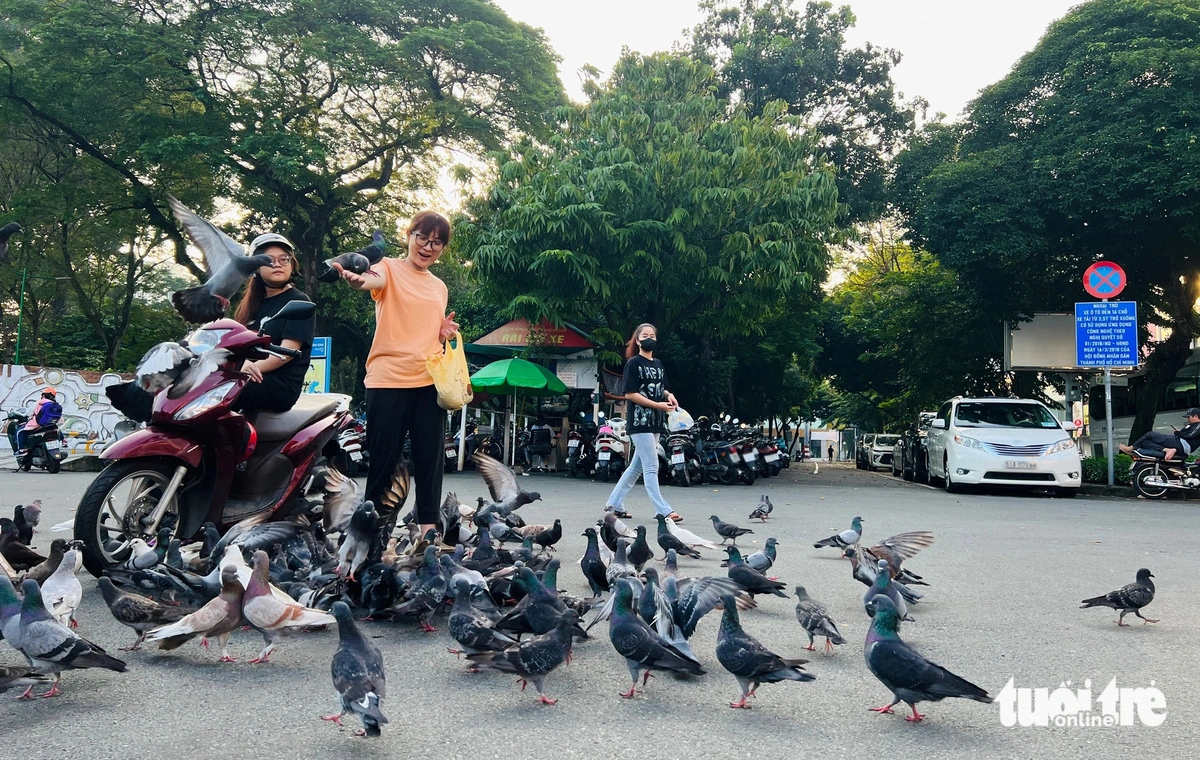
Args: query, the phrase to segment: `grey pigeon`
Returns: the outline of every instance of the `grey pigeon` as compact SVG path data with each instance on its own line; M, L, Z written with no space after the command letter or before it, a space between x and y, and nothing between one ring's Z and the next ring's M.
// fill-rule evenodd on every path
M0 666L0 693L16 688L24 688L31 689L38 684L51 683L54 679L50 676L39 673L31 667L17 666Z
M606 569L606 578L610 587L613 587L620 578L635 575L636 571L633 565L628 559L628 542L624 539L619 539L617 546L616 554Z
M188 322L197 323L209 322L221 318L231 299L259 267L272 265L271 258L263 254L247 256L243 247L231 239L216 227L193 212L172 196L168 196L168 202L176 218L183 226L188 236L204 255L208 279L203 285L171 293L172 301L179 314Z
M472 586L464 579L459 579L455 588L455 601L449 616L448 625L451 635L461 648L448 648L449 653L458 655L471 654L487 651L499 651L515 643L516 640L504 633L495 629L494 622L486 613L475 606L472 599Z
M592 591L594 597L600 597L602 593L611 589L611 585L607 579L606 568L600 556L597 532L595 528L589 527L582 534L587 537L587 548L584 555L580 561L582 571Z
M243 624L242 608L244 589L238 577L238 569L231 564L220 570L221 591L216 597L208 601L204 606L172 623L150 630L145 638L151 641L160 641L159 649L166 650L176 649L197 636L216 638L221 648L221 656L218 662L236 662L227 652L228 640L233 631Z
M628 559L638 572L641 572L645 564L652 559L654 555L647 542L646 535L646 527L640 524L636 529L636 537L630 547L627 554Z
M339 559L337 570L339 575L354 580L354 574L366 560L371 550L373 542L378 532L379 516L372 501L367 500L360 504L351 517L338 555Z
M545 696L544 680L547 675L563 663L570 661L571 649L578 618L574 611L568 610L557 621L555 626L550 632L523 640L518 644L503 650L467 654L468 659L482 666L519 675L523 691L528 683L533 683L539 694L538 702L550 705L556 704L557 700Z
M339 695L341 710L338 714L321 717L342 726L341 717L352 711L360 716L363 728L357 735L381 736L381 726L389 721L380 711L380 704L386 696L386 686L383 659L380 650L363 636L355 622L348 605L338 600L332 607L332 613L338 624L339 642L331 663L331 673L334 686Z
M728 577L735 582L744 590L751 595L762 594L771 594L785 598L788 596L781 590L786 587L784 583L770 580L761 573L742 562L736 548L731 546L726 548L729 556Z
M718 634L716 652L717 658L724 668L734 675L742 689L740 701L730 703L730 707L748 709L746 698L754 695L760 683L775 683L786 680L799 681L813 681L815 677L800 667L809 661L805 659L785 659L769 650L741 627L735 599L732 595L725 595L722 600L723 614Z
M887 596L878 595L868 603L873 609L873 619L865 641L864 658L871 673L893 693L895 699L889 704L869 710L880 713L892 713L895 705L902 701L909 705L912 714L905 719L911 722L921 721L925 717L916 710L915 703L923 701L939 701L948 697L959 697L986 703L994 701L985 690L926 659L901 640L898 634L900 619L894 604Z
M164 605L152 599L118 589L109 577L101 577L97 582L100 591L115 620L137 631L138 637L131 647L121 647L125 652L139 649L147 634L152 628L176 622L195 610L183 607Z
M760 502L750 514L748 519L759 519L764 523L773 510L773 506L769 499L768 495L764 494L760 498Z
M196 357L184 342L165 341L150 348L138 363L135 373L137 386L148 393L155 394L173 385Z
M864 607L869 616L873 616L873 607L870 603L873 598L878 595L884 595L892 601L902 621L916 622L909 616L906 602L891 578L887 561L879 560L875 579L864 595L863 599Z
M14 234L22 232L23 228L16 222L11 222L0 228L0 263L4 260L7 255L8 249L8 240Z
M852 521L850 529L843 531L813 544L814 548L831 547L844 549L858 543L861 538L863 517L859 516L855 516Z
M522 489L514 472L501 462L480 452L475 452L471 458L488 487L492 502L479 510L476 515L477 521L487 514L495 514L503 520L520 507L533 501L540 500L540 494L536 492L527 492Z
M667 525L667 520L665 516L660 514L656 514L655 518L658 523L657 540L660 547L666 552L675 551L677 555L682 555L698 559L701 557L700 553L693 549L671 533Z
M776 548L779 542L774 537L770 537L766 540L764 549L744 557L742 560L745 564L758 571L764 574L772 567L777 557L777 553ZM723 561L721 566L727 566L727 561Z
M745 534L753 533L753 530L741 528L735 525L721 521L717 515L710 515L714 529L722 538L722 545L728 540L732 538L735 546L737 537Z
M803 629L807 632L810 642L807 648L810 652L815 650L815 636L824 636L826 640L826 653L832 652L834 644L844 644L845 640L840 633L835 623L824 606L810 597L803 586L796 586L795 591L798 601L795 610L797 620Z
M334 265L346 271L361 275L385 256L387 244L382 231L376 230L373 234L372 242L364 248L357 251L344 253L323 261L324 268L318 276L318 281L326 283L332 283L337 281L340 275Z
M156 551L152 548L141 538L133 538L130 542L131 555L122 566L128 570L145 570L154 567L159 564L159 557Z
M873 563L865 560L859 556L858 547L847 547L844 551L844 556L850 559L853 577L865 585L872 586L878 573L878 562ZM909 604L917 603L923 598L922 594L911 589L897 580L892 580L890 584Z
M26 521L31 525L35 527L39 524L42 511L41 499L38 499L23 507L23 513Z
M494 625L498 630L518 634L532 633L539 635L546 634L553 630L563 615L569 611L564 602L555 595L550 593L529 567L520 567L518 574L518 578L527 595ZM585 639L587 635L580 629L576 634Z
M610 622L610 640L617 652L625 658L632 680L629 690L619 695L627 699L633 698L637 690L639 674L643 671L642 686L646 684L652 670L664 670L701 676L705 672L696 660L689 658L664 639L637 616L632 607L634 600L632 579L624 578L619 581L614 591L614 604Z
M53 697L61 693L58 686L62 671L68 669L103 668L118 672L126 672L126 663L109 655L100 647L82 638L52 618L46 610L37 581L26 579L22 584L24 599L21 606L20 623L10 643L24 655L34 669L43 674L53 674L55 678L53 687L42 697ZM28 699L31 695L32 685L21 697Z
M1155 594L1155 585L1150 579L1154 577L1146 567L1137 570L1136 581L1104 595L1084 600L1080 608L1107 607L1120 611L1118 626L1128 627L1123 621L1124 616L1131 612L1143 620L1143 624L1160 622L1156 619L1146 618L1140 614L1140 609L1152 602Z

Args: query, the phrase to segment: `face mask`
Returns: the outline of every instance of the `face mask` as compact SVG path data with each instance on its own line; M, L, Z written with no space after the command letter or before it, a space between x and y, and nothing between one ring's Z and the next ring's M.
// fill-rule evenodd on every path
M656 339L652 338L648 338L641 340L640 345L641 349L649 352L653 352L656 348L657 344Z

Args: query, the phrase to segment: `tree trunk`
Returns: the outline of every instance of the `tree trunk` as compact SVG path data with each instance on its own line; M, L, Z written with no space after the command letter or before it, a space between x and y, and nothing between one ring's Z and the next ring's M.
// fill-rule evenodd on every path
M1129 444L1153 428L1159 402L1167 385L1173 381L1176 375L1185 365L1191 354L1191 345L1194 335L1188 322L1176 323L1168 339L1156 345L1147 359L1145 366L1144 383L1138 388L1137 401L1137 412L1130 431Z

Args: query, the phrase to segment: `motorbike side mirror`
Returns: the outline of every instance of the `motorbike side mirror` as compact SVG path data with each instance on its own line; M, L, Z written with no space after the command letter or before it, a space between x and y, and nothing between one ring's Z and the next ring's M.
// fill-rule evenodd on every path
M735 425L739 424L739 420L738 418L734 418L732 421Z
M268 323L277 320L299 320L306 319L312 316L315 311L316 305L312 302L297 300L293 300L284 305L276 314L263 320L260 326L259 334L263 333Z

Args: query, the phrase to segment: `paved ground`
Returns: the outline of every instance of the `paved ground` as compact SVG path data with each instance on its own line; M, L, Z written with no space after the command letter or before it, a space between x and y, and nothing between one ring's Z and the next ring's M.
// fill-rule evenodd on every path
M344 758L355 757L786 757L790 756L1098 758L1132 756L1195 757L1200 611L1198 603L1200 512L1190 503L984 495L953 496L877 474L805 463L752 487L666 489L667 496L692 530L707 535L710 513L742 524L761 493L769 493L777 509L769 524L753 526L759 542L772 534L780 540L779 574L790 584L801 583L828 605L849 641L834 654L812 653L815 683L764 685L750 711L727 708L739 689L713 656L718 617L709 616L692 639L709 675L686 682L663 676L652 679L645 695L626 703L615 696L628 686L627 671L599 626L594 640L577 645L575 661L547 679L558 706L542 706L497 672L469 675L445 649L451 638L387 623L365 624L384 652L389 680L385 712L392 718L381 741L367 742L316 718L336 706L327 668L337 634L313 633L282 641L270 665L218 665L195 644L169 654L130 652L128 674L85 671L65 674L62 699L15 702L10 694L0 698L0 725L8 758L122 758L152 756ZM901 634L924 654L997 694L1012 677L1018 686L1050 688L1091 678L1096 697L1113 676L1123 688L1155 685L1165 693L1168 716L1162 727L1004 728L998 706L958 700L923 705L929 717L923 725L866 712L891 697L864 667L861 648L867 621L860 600L863 590L834 551L812 549L813 541L845 528L853 515L863 515L868 540L914 529L932 529L938 541L909 564L934 584ZM583 551L582 529L598 516L609 486L555 476L533 476L545 500L522 510L529 522L564 518L562 586L579 594L587 589L575 562ZM39 543L49 543L48 527L70 517L89 474L0 474L2 508L40 496L47 507ZM1162 623L1118 629L1108 610L1078 610L1079 600L1127 584L1142 565L1154 570L1160 594L1148 612ZM794 601L767 596L742 624L777 652L797 657L806 641L793 616ZM80 631L111 650L131 642L134 634L113 621L87 579ZM484 492L476 474L447 476L446 486L465 500ZM262 646L257 634L237 633L230 649L244 661ZM716 556L680 563L690 575L721 573ZM648 502L639 487L627 505L638 518L649 518ZM19 655L0 643L0 663L18 663Z

